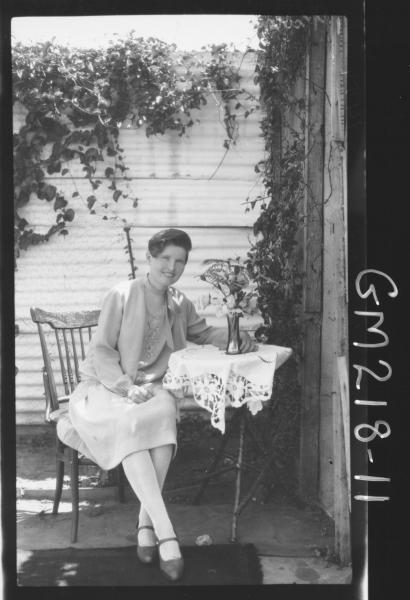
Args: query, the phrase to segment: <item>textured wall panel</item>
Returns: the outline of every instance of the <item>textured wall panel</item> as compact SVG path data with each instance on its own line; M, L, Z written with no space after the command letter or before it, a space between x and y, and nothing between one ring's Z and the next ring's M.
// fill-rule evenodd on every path
M128 194L129 198L120 198L116 204L112 200L112 192L103 184L95 195L97 199L95 206L96 215L90 215L86 223L95 227L97 220L96 216L106 216L109 221L117 220L116 228L121 227L123 219L136 226L162 227L164 224L183 227L210 226L252 226L256 215L256 211L245 212L245 202L250 193L255 195L258 190L258 186L244 180L195 180L191 181L184 179L146 179L129 181L123 192ZM40 200L33 194L33 201L18 211L20 215L36 225L36 231L46 232L54 222L55 216L47 200ZM76 211L83 221L88 213L86 199L92 192L88 181L81 179L75 182L68 180L64 182L63 188L72 208ZM78 218L73 223L73 228L85 227ZM48 181L57 187L60 183L56 177ZM80 197L71 199L73 191L79 191ZM133 198L138 198L138 206L133 208Z
M160 228L172 226L183 227L192 238L194 247L184 274L177 285L194 300L209 289L198 277L202 270L201 262L206 258L246 256L252 237L252 227L258 211L245 212L246 197L254 198L261 189L253 166L264 157L259 125L261 116L258 112L246 119L240 118L238 139L217 170L224 153L223 142L226 136L221 123L221 112L211 96L205 109L197 112L201 122L188 131L188 135L181 138L172 133L147 139L143 130L136 130L123 125L120 140L130 181L118 180L118 188L128 195L106 209L102 206L113 197L105 182L93 193L76 163L69 165L70 173L62 177L49 177L48 181L64 192L76 214L74 222L66 224L70 234L54 236L46 243L21 252L15 277L15 308L20 334L16 339L16 365L19 370L16 380L17 423L42 423L44 403L41 370L42 362L37 330L30 318L29 307L33 305L55 311L90 309L99 307L105 294L111 286L128 277L130 267L124 249L126 243L123 218L132 226L131 236L138 276L147 273L145 255L148 239ZM45 232L54 223L54 214L47 202L35 198L19 213L39 232ZM253 83L254 55L247 55L242 65L243 83L251 93L258 93ZM16 105L14 115L14 127L17 131L24 120L24 111ZM85 200L92 193L97 197L96 214L90 215ZM131 205L135 197L139 200L136 209ZM79 197L71 198L74 191L79 191ZM103 163L104 169L112 163Z

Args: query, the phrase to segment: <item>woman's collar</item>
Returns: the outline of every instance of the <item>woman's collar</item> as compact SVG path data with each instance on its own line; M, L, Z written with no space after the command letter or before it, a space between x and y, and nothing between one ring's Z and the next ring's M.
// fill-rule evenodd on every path
M175 298L175 294L176 292L175 288L169 287L163 292L159 290L153 286L149 279L149 274L147 273L145 278L143 279L143 283L147 289L148 289L159 296L163 294L166 298L166 301L168 309L173 312L178 312L178 303Z

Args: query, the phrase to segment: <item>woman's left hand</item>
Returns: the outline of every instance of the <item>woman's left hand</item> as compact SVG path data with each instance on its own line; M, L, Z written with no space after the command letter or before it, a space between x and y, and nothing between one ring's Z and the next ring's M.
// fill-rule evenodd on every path
M150 399L154 395L151 391L143 386L134 385L129 389L128 394L128 399L137 404L140 404Z
M246 353L255 351L258 349L258 345L250 336L247 332L241 331L240 334L240 341L241 339L240 348L241 353Z

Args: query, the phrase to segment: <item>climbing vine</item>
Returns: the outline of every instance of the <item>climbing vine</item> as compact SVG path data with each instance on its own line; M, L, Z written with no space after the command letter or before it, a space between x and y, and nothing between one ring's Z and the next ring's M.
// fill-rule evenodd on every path
M258 205L260 212L254 224L255 241L248 254L247 266L252 276L258 281L260 309L264 318L264 324L256 333L256 337L269 343L291 347L294 351L293 359L287 362L275 378L274 400L269 409L271 418L266 420L264 426L279 468L273 481L281 480L286 491L295 491L297 477L296 470L298 459L298 436L300 413L300 373L299 368L302 351L302 335L301 306L303 275L299 241L304 227L303 203L307 189L305 178L305 161L309 150L305 148L306 124L304 85L297 87L297 82L304 79L311 17L285 17L259 16L256 27L259 43L258 60L255 72L255 82L260 85L261 103L264 113L261 128L265 144L265 157L254 168L262 184L263 192L247 204L248 212Z
M306 124L304 90L298 95L295 90L297 78L303 76L310 21L310 17L277 17L261 16L258 21L257 31L260 42L258 62L254 79L260 86L264 117L261 123L262 134L265 141L265 158L254 167L263 184L263 192L248 204L247 211L259 205L260 213L254 224L254 232L257 240L253 245L248 256L248 268L259 283L261 311L265 319L265 326L260 334L280 345L290 345L298 350L300 342L300 331L298 313L301 297L303 280L298 252L297 236L303 226L303 214L302 205L306 191L304 167L306 157L305 140L305 130Z
M83 199L91 213L101 212L103 219L109 219L111 205L128 198L134 208L138 207L138 200L130 188L125 153L118 140L121 127L144 128L147 136L160 135L173 129L181 136L199 119L193 119L192 110L202 108L211 96L223 110L222 123L226 132L224 143L227 152L237 138L237 119L242 108L246 118L256 107L256 102L244 109L247 100L255 101L241 88L238 69L233 65L227 45L211 46L203 57L193 53L178 54L175 47L153 38L141 39L131 33L126 39L113 42L105 49L69 49L53 41L29 46L16 42L12 52L13 101L21 104L26 112L25 123L14 136L15 242L17 256L19 250L46 241L54 234L68 235L67 223L73 221L75 214L68 197L49 180L52 176L71 178L73 159L80 163L84 177L89 181L89 193ZM37 233L19 213L19 209L30 201L33 195L50 204L55 212L55 222L45 234ZM98 189L105 183L112 194L110 203L99 200ZM72 177L75 188L72 197L81 196ZM106 163L105 168L98 168L100 163Z

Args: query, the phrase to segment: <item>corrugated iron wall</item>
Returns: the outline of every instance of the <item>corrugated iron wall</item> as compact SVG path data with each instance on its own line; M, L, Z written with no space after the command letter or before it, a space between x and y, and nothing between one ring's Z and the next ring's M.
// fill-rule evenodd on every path
M124 122L119 141L124 150L124 161L130 182L119 181L119 187L130 195L106 211L99 206L112 197L105 183L94 193L83 176L80 165L71 164L68 175L48 178L50 183L63 190L68 200L76 190L80 195L69 202L76 214L74 221L68 224L69 236L53 236L49 242L21 252L15 277L15 301L16 321L21 331L16 340L16 365L19 370L16 379L16 400L17 424L34 424L43 422L44 399L41 372L42 362L37 331L30 318L29 308L33 305L49 310L93 309L100 306L104 294L112 285L128 277L130 268L124 248L126 242L122 219L126 218L131 226L132 244L139 276L145 273L145 253L148 239L158 229L174 225L183 228L192 236L194 248L185 272L178 285L194 299L206 291L207 286L196 277L201 271L201 260L214 257L245 256L252 236L252 226L257 216L256 210L245 213L245 200L256 196L260 192L254 166L263 156L263 139L260 134L260 115L259 111L239 120L239 138L217 170L225 151L223 144L226 135L222 124L223 109L209 96L207 105L192 117L200 120L182 138L172 132L163 136L147 138L144 131L131 128ZM46 232L55 220L50 204L34 198L20 213L39 232ZM255 54L248 54L244 57L237 55L236 60L241 61L241 85L253 95L259 93L253 82ZM92 192L98 198L97 215L90 215L85 200ZM25 113L17 106L14 114L16 130L20 127ZM139 200L137 208L133 208L132 201L136 196ZM111 165L109 159L101 164L103 169ZM108 220L101 219L106 213Z

